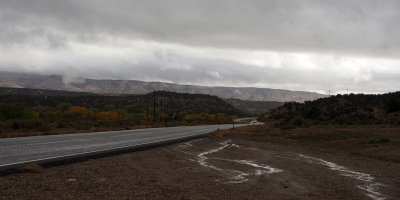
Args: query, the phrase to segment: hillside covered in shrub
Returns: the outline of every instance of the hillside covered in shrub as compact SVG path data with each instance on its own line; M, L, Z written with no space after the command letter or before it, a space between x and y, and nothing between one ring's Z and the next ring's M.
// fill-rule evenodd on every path
M0 137L5 137L4 133L31 131L53 131L59 129L72 129L87 130L95 128L114 128L127 129L137 126L167 126L201 124L231 123L233 118L246 114L216 96L207 95L178 93L158 91L143 95L114 95L59 91L55 90L22 89L10 88L0 88Z
M227 102L237 108L244 111L248 111L247 112L259 115L264 113L268 111L283 105L284 104L283 102L271 101L250 101L235 99L223 99Z
M307 126L317 124L341 124L345 125L360 124L387 124L400 125L400 92L395 92L393 93L389 93L376 95L368 94L358 94L338 95L320 99L313 101L307 101L304 103L289 102L280 107L273 110L266 115L271 119L278 120L280 121L279 126L288 127Z

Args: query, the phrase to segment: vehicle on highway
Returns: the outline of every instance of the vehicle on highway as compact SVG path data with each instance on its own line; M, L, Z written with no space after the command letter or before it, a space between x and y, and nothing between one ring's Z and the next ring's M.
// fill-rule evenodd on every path
M254 120L250 123L253 125L257 125L259 123L255 120Z

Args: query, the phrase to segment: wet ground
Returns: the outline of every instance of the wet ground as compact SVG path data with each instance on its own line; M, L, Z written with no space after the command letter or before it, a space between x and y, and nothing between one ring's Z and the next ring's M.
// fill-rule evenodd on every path
M305 146L276 144L224 138L220 139L204 138L178 144L148 150L129 153L116 156L89 160L82 162L46 168L40 173L20 173L0 177L0 199L136 199L400 199L400 178L400 163L359 157L327 149L309 148Z

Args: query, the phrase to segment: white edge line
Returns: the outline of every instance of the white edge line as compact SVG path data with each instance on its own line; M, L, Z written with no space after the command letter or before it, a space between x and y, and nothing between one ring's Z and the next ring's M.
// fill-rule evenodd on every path
M122 146L113 148L104 149L85 152L78 153L59 156L45 158L39 159L20 162L13 163L2 165L0 165L0 170L3 170L17 167L23 165L30 164L39 163L42 161L54 161L66 159L70 159L82 155L91 156L89 155L94 155L97 153L104 153L111 152L119 150L134 148L145 147L146 145L150 146L152 145L161 144L164 142L173 142L174 140L183 139L188 139L193 138L197 136L202 136L209 133L210 132L206 132L206 133L197 134L188 136L179 137L162 140L155 141L137 144L131 145Z
M172 138L164 140L161 140L150 142L123 146L112 148L97 150L66 155L51 157L33 160L19 162L7 164L0 165L0 171L3 170L14 168L28 164L41 163L41 161L47 161L47 162L70 159L80 157L78 156L84 155L88 156L103 153L118 151L119 150L144 147L158 144L162 144L164 142L174 142L174 140L184 139L188 139L196 137L205 135L214 131L218 129L214 129L204 133L187 136ZM222 129L230 129L229 127L219 128ZM238 125L241 126L245 126L244 124L242 125Z

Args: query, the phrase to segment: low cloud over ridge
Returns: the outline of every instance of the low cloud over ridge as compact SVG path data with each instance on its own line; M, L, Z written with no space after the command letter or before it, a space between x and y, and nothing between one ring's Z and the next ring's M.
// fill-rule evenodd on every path
M374 1L368 0L338 1L277 1L181 1L175 0L157 1L99 0L95 1L83 0L33 0L0 1L0 70L42 73L73 74L93 78L133 79L207 85L253 86L325 92L331 90L336 92L351 91L372 93L394 91L400 83L400 37L400 1Z

